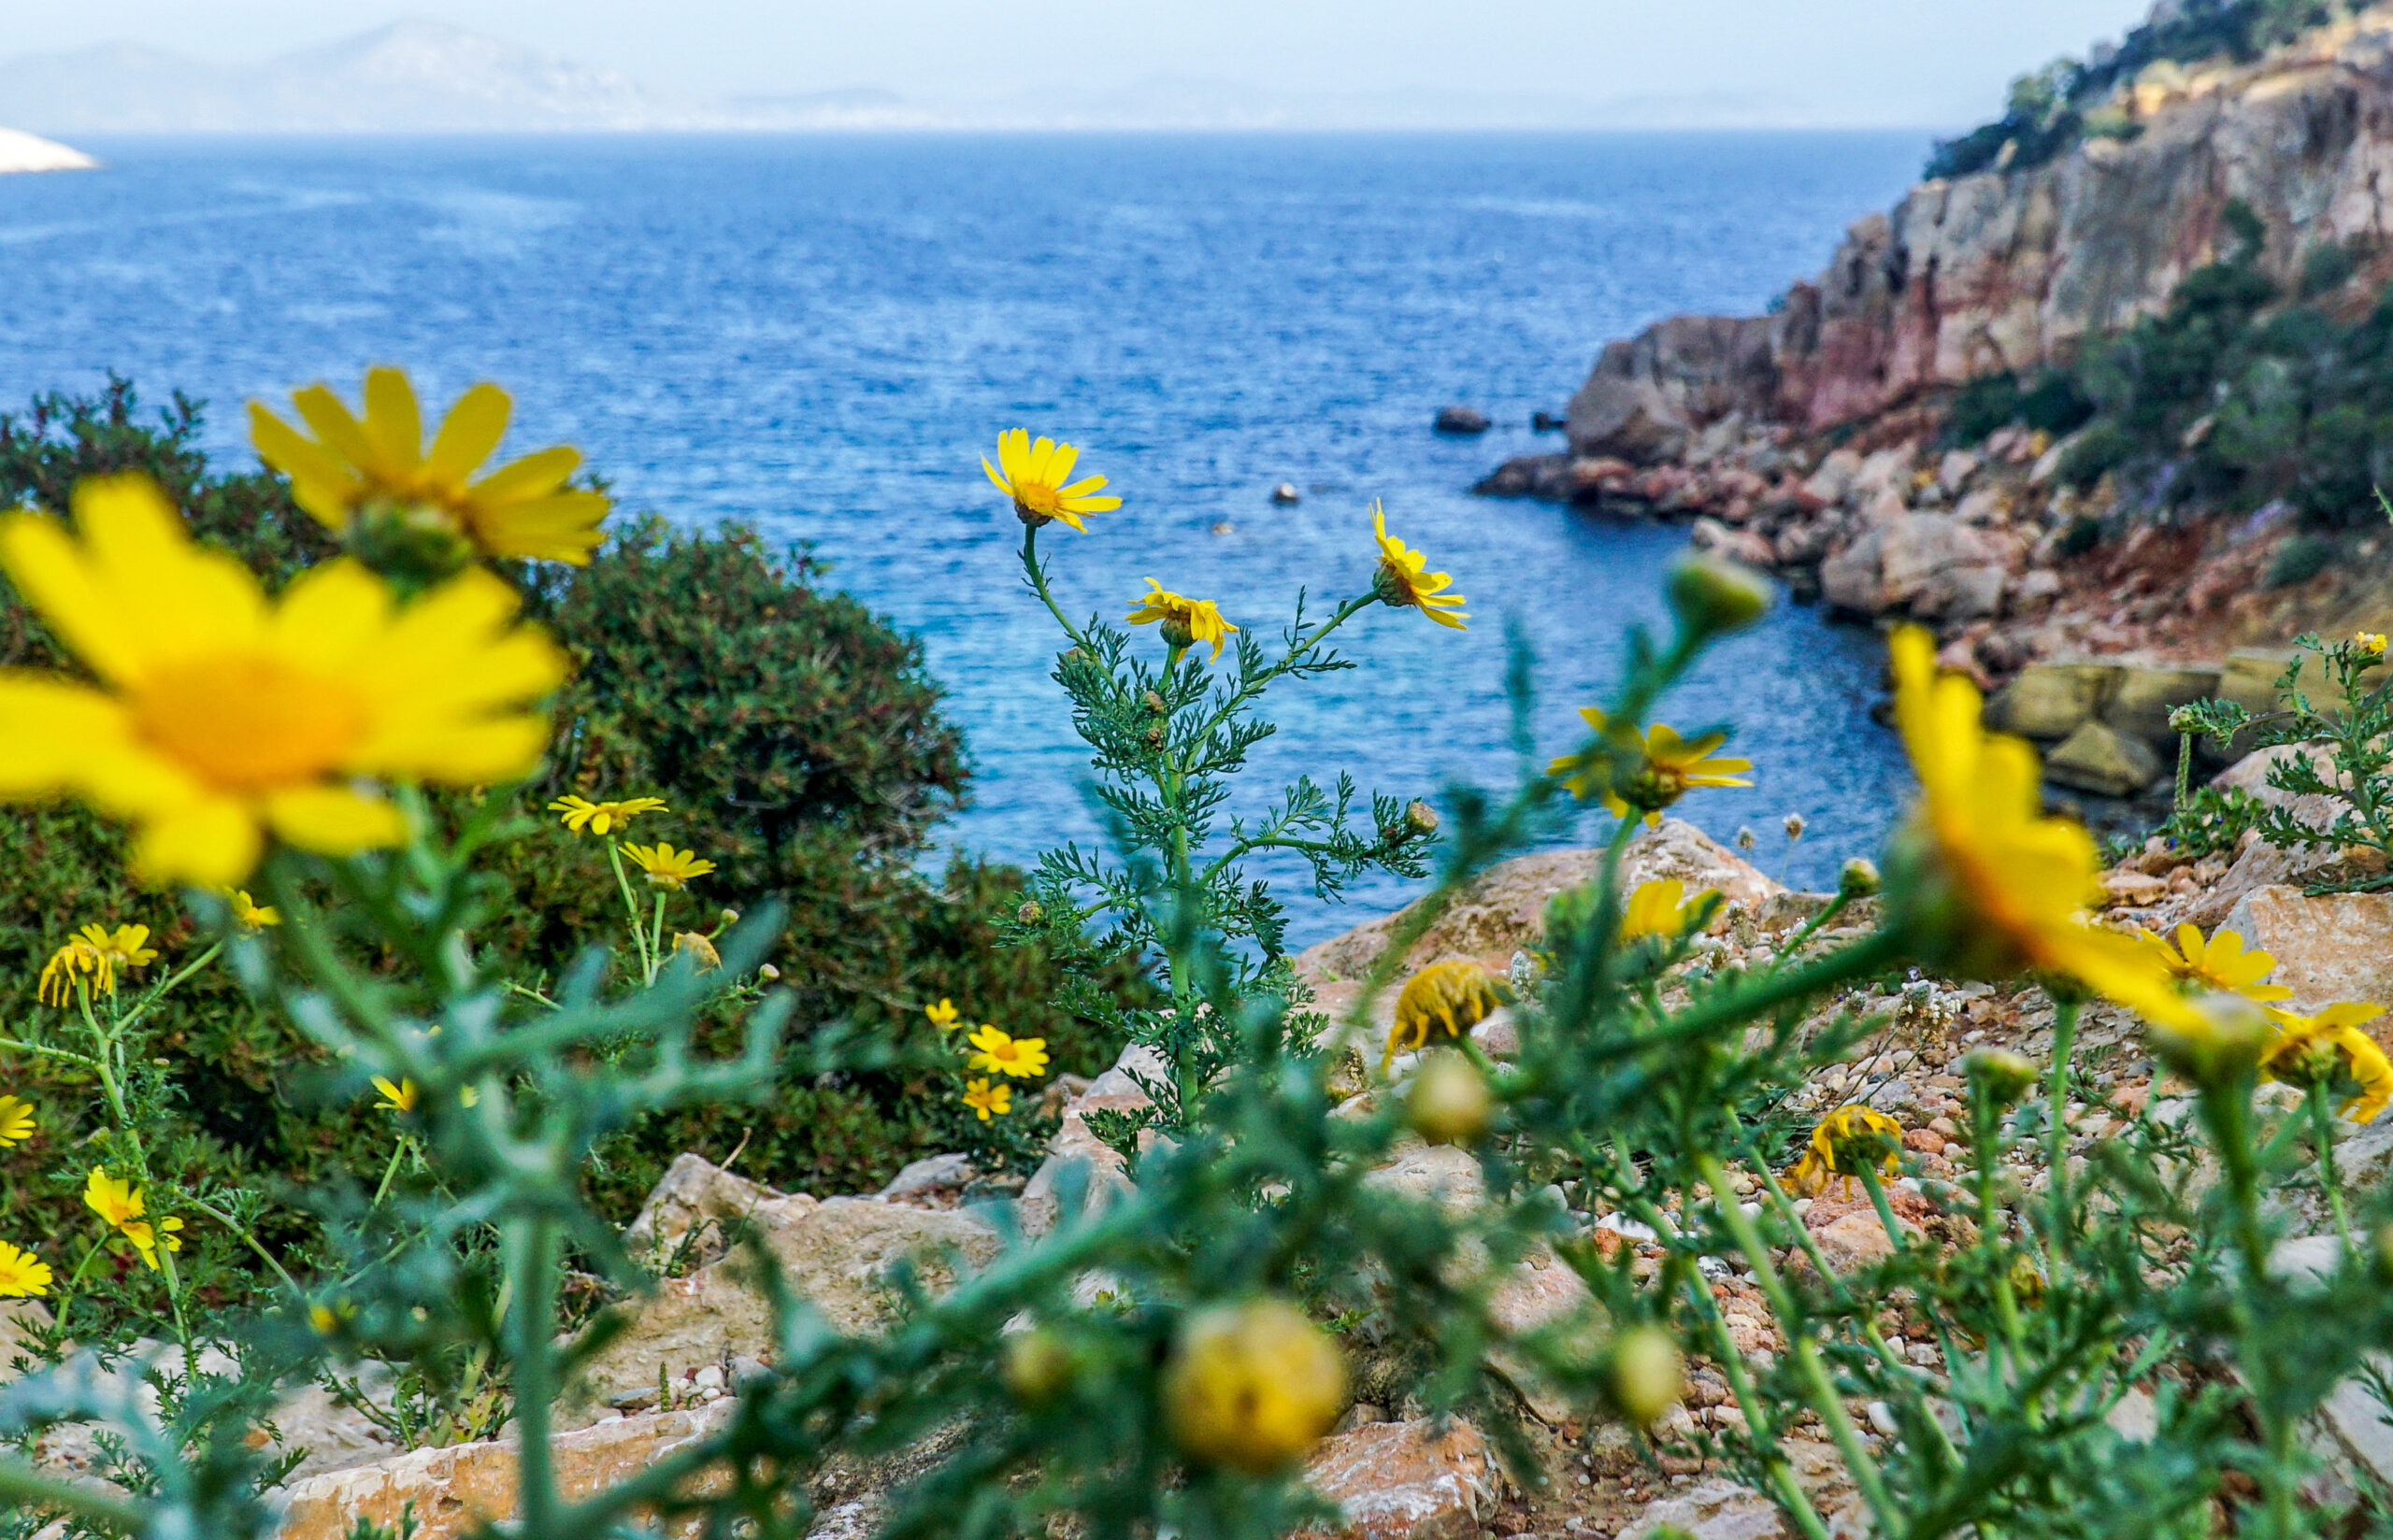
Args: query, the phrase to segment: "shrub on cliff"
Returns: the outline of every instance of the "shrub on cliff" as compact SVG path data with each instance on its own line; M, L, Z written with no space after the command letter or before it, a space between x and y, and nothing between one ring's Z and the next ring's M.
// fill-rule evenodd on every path
M791 917L772 961L797 995L799 1022L857 1019L904 1045L924 1000L952 995L983 1018L1047 1037L1060 1069L1094 1072L1106 1047L1053 1003L1057 984L1042 953L996 949L986 916L1020 903L1018 873L962 859L935 885L913 870L936 820L966 792L964 748L922 665L921 649L849 596L812 586L817 570L801 551L778 558L752 531L678 535L652 519L631 525L586 568L506 571L574 661L547 767L517 794L525 816L560 793L656 794L674 810L659 829L718 863L703 891L735 909L778 898ZM52 394L0 422L0 503L63 508L79 478L135 470L155 478L204 540L228 549L275 585L336 549L272 474L211 472L198 445L199 407L182 397L152 418L122 380L88 400ZM289 1026L251 1009L228 978L210 974L177 996L165 1035L168 1076L191 1128L228 1176L351 1170L387 1134L372 1113L307 1106L299 1090L317 1056ZM676 1151L695 1146L722 1156L748 1134L747 1169L792 1185L869 1186L910 1158L963 1145L965 1114L921 1101L904 1074L863 1072L803 1085L728 1123L709 1110L661 1114L639 1126L597 1179L609 1202L632 1201ZM122 837L76 806L0 808L0 860L15 876L0 898L0 1009L29 1004L40 962L84 920L150 924L170 960L193 938L174 897L136 888L123 877ZM528 975L562 974L580 938L611 922L604 850L554 831L508 845L490 868L510 895L482 943ZM0 667L60 668L68 659L13 593L0 587Z

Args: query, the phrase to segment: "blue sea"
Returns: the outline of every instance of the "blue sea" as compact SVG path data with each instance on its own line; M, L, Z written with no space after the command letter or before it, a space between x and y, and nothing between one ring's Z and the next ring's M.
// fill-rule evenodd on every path
M627 506L698 527L741 519L832 563L830 578L921 638L977 766L973 801L945 826L944 842L1021 863L1059 839L1103 840L1064 704L1046 673L1059 641L1018 580L1019 526L979 466L1000 431L1019 424L1071 440L1125 506L1043 541L1068 609L1123 615L1150 576L1274 635L1301 590L1322 607L1368 580L1370 502L1470 599L1467 634L1375 607L1347 628L1356 670L1277 690L1241 806L1257 807L1299 771L1412 798L1465 783L1501 791L1516 777L1504 682L1509 634L1536 654L1538 753L1569 749L1577 715L1617 679L1626 626L1662 620L1657 583L1684 533L1467 492L1503 457L1559 445L1529 429L1533 410L1560 411L1602 342L1675 310L1756 311L1792 278L1819 268L1842 227L1906 185L1926 146L1913 135L133 139L93 143L103 172L0 178L0 409L123 374L157 401L177 388L209 403L206 442L227 463L251 463L240 404L323 378L351 396L367 364L400 363L439 401L487 377L516 394L515 449L574 442ZM1897 747L1866 715L1881 670L1878 640L1784 605L1763 626L1720 649L1664 710L1680 725L1734 721L1756 786L1698 794L1681 808L1718 836L1755 829L1762 865L1818 885L1845 855L1872 851L1905 786ZM1406 885L1375 881L1340 911L1293 889L1296 940L1310 942L1403 899ZM1480 406L1498 426L1476 440L1435 436L1431 415L1448 402ZM1553 837L1585 842L1602 832L1597 813ZM1791 852L1778 828L1788 811L1811 820ZM1304 490L1297 508L1268 503L1280 481Z

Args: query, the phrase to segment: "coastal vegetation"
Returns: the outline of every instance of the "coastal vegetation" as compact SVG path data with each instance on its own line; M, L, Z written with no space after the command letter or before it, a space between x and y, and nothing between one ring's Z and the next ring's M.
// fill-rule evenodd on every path
M1258 798L1239 782L1273 692L1369 665L1334 651L1390 624L1466 628L1461 584L1373 514L1326 608L1150 585L1117 621L1068 614L1050 579L1081 541L1140 538L1139 510L1054 440L1010 430L987 473L1021 522L1024 585L1058 630L1053 676L1113 819L1113 849L1053 851L1018 889L984 875L893 903L906 854L962 770L912 649L745 535L605 528L606 496L556 449L474 477L499 441L505 396L478 386L431 433L403 375L376 371L361 415L321 387L255 433L278 477L208 478L189 449L189 409L141 429L128 397L50 406L5 441L28 506L0 521L15 651L0 679L0 792L16 809L20 1001L0 1048L0 1139L11 1160L0 1294L44 1303L0 1398L0 1533L262 1536L275 1532L279 1407L308 1385L372 1412L410 1448L509 1435L510 1535L809 1534L834 1471L894 1470L868 1526L883 1536L1172 1533L1260 1540L1338 1520L1303 1461L1368 1394L1420 1426L1483 1426L1521 1482L1541 1483L1531 1427L1612 1428L1645 1460L1726 1463L1802 1535L2342 1535L2372 1521L2376 1493L2329 1480L2303 1429L2334 1394L2383 1392L2368 1358L2393 1329L2393 1194L2343 1191L2336 1138L2393 1100L2368 1000L2301 1010L2233 932L2139 936L2091 922L2095 842L2041 807L2036 752L1981 725L1981 694L1915 626L1891 635L1894 712L1918 790L1876 863L1856 859L1764 948L1718 891L1627 879L1630 849L1689 800L1772 773L1659 716L1688 670L1772 602L1753 573L1698 557L1669 576L1667 633L1630 628L1622 673L1575 740L1537 752L1522 655L1516 783L1426 801L1300 779ZM872 1105L886 1145L910 1108L869 1102L874 1076L990 1164L1041 1143L1030 1103L1077 1045L1124 1043L1125 1095L1033 1205L997 1204L987 1250L890 1261L876 1330L837 1324L752 1199L722 1221L741 1250L709 1265L629 1247L606 1207L625 1141L754 1129L810 1181L844 1176L837 1107ZM565 1442L582 1377L667 1295L742 1279L767 1305L770 1350L680 1418L646 1462L593 1475ZM2034 998L2037 1055L1987 1044L1961 1059L1956 1134L1933 1157L1868 1095L1816 1097L1867 1043L1934 1032L1939 984ZM1368 870L1433 877L1333 1011L1288 964L1278 902L1240 862L1292 851L1325 891ZM1457 957L1409 971L1409 952L1497 863L1581 815L1608 818L1599 852L1503 970ZM304 1061L331 1134L267 1148L202 1126L218 1066L265 1062L265 1080ZM2174 1076L2074 1159L2096 1024ZM1870 1245L1831 1257L1809 1216L1841 1199ZM83 1480L43 1460L76 1427L101 1429ZM2348 684L2382 664L2379 637L2332 653ZM1831 1504L1806 1452L1822 1450L1854 1505ZM1678 1413L1698 1377L1720 1393L1701 1425Z

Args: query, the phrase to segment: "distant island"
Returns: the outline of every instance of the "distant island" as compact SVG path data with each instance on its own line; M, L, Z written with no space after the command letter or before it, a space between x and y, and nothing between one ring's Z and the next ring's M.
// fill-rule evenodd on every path
M89 156L69 147L17 130L0 127L0 174L85 169L93 169L100 164Z

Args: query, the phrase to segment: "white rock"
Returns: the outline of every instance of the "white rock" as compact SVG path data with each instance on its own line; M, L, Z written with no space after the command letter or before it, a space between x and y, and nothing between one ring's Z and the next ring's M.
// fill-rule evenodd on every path
M86 154L61 144L13 129L0 128L0 174L91 169L98 168L100 163Z

